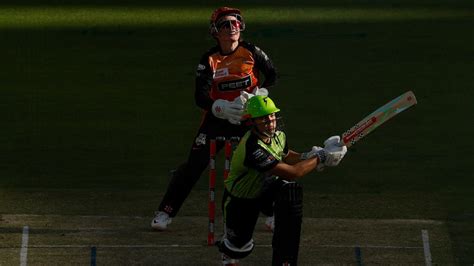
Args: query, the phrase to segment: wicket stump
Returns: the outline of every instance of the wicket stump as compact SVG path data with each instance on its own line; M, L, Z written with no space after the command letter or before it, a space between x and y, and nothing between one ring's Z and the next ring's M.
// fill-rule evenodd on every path
M208 207L208 216L209 220L208 225L208 237L207 242L209 247L215 244L215 225L216 203L216 193L215 189L217 172L216 171L216 162L217 142L224 142L225 158L225 162L223 176L224 181L228 177L230 170L230 162L232 154L233 148L233 144L237 143L241 139L238 137L233 137L229 138L223 137L217 137L209 139L210 150L209 173L209 184Z

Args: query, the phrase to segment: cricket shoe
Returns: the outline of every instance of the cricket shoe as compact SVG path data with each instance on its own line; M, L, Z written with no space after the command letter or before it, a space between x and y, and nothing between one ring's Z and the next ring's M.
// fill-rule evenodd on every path
M166 230L168 225L172 222L172 220L166 212L164 212L160 211L156 213L154 218L151 223L151 227L156 230L162 231Z
M275 225L274 220L274 216L270 216L266 218L265 223L264 225L267 230L273 232L274 230Z
M235 266L240 265L238 264L239 260L230 258L230 257L224 254L222 254L222 265L229 266Z

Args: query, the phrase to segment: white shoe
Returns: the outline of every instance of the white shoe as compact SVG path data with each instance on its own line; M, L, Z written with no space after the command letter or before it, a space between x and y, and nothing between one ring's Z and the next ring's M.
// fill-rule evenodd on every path
M274 221L274 216L270 216L266 218L265 223L265 225L264 223L266 229L273 232L275 226Z
M154 229L161 231L166 230L168 225L172 222L172 220L166 212L158 211L160 212L157 212L154 218L151 223L151 227Z
M240 260L230 258L230 257L224 254L222 254L222 265L229 266L237 266L239 261Z

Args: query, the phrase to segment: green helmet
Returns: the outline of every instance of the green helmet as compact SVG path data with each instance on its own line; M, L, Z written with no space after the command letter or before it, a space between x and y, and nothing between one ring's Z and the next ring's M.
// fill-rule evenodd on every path
M268 115L274 113L278 112L281 110L276 107L274 102L267 96L258 95L251 98L250 98L247 104L247 113L250 118L256 118Z

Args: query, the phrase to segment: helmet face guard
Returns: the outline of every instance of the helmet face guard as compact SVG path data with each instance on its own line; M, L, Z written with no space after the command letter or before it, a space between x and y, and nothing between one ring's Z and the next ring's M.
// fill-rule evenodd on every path
M227 27L232 29L232 26L240 32L245 30L245 23L239 9L227 7L222 7L215 10L211 16L210 25L209 31L211 35L217 34L223 28ZM227 20L221 19L226 16L232 16L236 18L236 21L232 20Z

